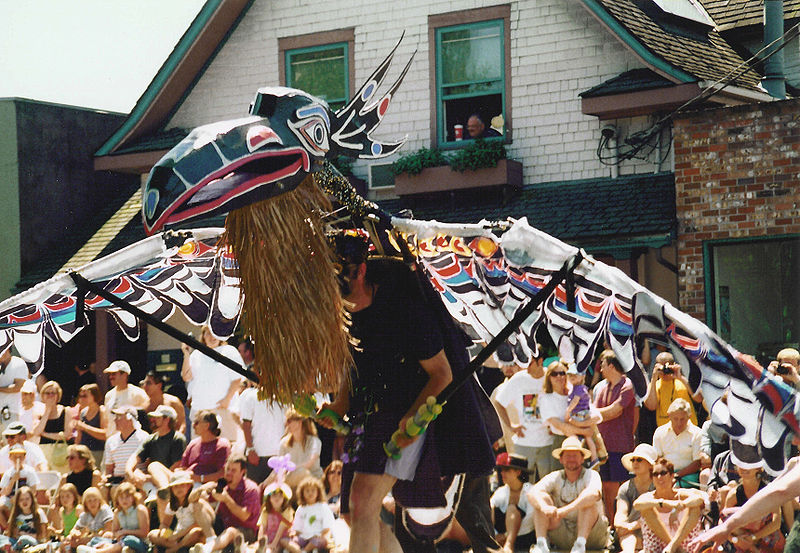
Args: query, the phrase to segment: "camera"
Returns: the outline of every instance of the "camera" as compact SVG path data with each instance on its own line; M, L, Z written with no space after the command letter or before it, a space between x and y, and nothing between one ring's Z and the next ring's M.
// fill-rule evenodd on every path
M227 480L225 478L221 478L217 480L216 490L215 488L216 493L222 493L222 492L227 484Z
M790 365L783 363L785 364L779 364L776 369L776 373L781 375L785 375L790 373L791 369Z
M666 375L671 375L675 372L672 365L668 364L665 364L662 369L662 373Z

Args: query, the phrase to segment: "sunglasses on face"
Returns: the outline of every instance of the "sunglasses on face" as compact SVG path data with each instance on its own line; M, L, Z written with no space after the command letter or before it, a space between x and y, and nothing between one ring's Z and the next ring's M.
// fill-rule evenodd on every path
M653 477L654 476L662 476L666 475L671 474L670 471L664 470L660 470L658 471L654 471L651 473Z
M564 372L559 371L555 371L551 373L551 376L557 377L566 376L566 373Z
M644 461L644 459L639 457L633 457L629 460L632 462L639 462Z

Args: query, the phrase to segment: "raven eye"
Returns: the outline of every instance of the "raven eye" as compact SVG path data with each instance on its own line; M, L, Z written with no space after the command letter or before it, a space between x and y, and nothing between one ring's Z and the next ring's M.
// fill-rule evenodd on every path
M317 156L324 156L329 150L328 128L323 119L318 116L312 116L294 123L290 123L291 126L309 152Z

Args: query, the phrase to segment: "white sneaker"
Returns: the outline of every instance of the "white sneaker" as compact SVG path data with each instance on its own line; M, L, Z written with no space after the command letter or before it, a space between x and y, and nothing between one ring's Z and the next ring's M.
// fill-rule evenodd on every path
M189 553L204 553L204 549L203 544L198 543L194 545L189 549Z
M529 553L550 553L549 547L546 545L542 546L537 544L535 544L530 547Z
M91 547L87 545L78 545L76 549L76 553L96 553L95 547Z
M580 544L576 543L571 547L570 553L585 553L586 551L586 546L585 542Z

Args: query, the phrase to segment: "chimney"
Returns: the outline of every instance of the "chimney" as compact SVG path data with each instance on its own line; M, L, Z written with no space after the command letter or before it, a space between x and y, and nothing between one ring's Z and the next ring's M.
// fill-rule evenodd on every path
M764 63L764 70L765 74L761 83L770 95L778 99L786 99L786 93L784 66L784 50L775 51L783 45L783 41L779 40L784 31L784 15L783 0L764 0L764 46L778 40L769 50L765 51L764 55L769 56Z

